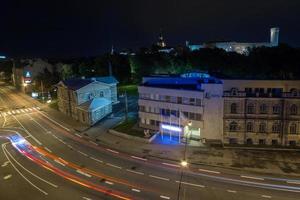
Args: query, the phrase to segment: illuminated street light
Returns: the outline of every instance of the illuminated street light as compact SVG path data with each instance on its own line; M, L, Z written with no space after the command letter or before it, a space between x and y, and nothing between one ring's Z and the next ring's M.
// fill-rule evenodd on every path
M188 165L187 161L183 160L182 162L181 160L181 164L184 168L185 167Z

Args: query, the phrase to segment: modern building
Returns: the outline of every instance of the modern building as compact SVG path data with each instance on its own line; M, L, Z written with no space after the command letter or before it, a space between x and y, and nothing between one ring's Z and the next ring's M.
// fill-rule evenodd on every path
M186 42L186 46L192 51L198 50L202 48L217 48L222 49L228 52L235 52L241 54L248 54L251 49L259 47L274 47L278 46L279 38L279 28L275 27L270 29L270 41L268 42L257 42L253 43L245 42L223 41L213 42L206 42L202 44L189 44L189 42Z
M139 97L139 126L143 128L156 131L160 131L161 135L169 138L173 138L180 142L187 139L190 141L204 142L204 140L214 142L221 142L222 138L223 120L215 120L223 118L223 96L222 82L219 80L206 74L190 74L184 74L180 76L173 77L167 76L159 76L145 77L142 84L138 87Z
M225 144L236 144L286 146L300 146L300 80L220 80L206 74L196 73L191 73L178 76L160 76L144 77L143 82L138 88L139 96L139 123L140 127L151 130L158 131L163 134L172 137L178 136L180 141L186 138L190 138L197 141L218 142Z
M118 82L115 78L111 76L106 77L86 78L78 79L73 79L61 81L57 84L58 89L57 91L58 103L58 107L60 111L69 116L85 124L90 125L94 124L103 118L107 115L112 112L112 104L118 103L117 96L117 86Z
M223 142L226 144L252 144L269 145L300 146L300 81L276 80L223 80L224 94L224 137Z

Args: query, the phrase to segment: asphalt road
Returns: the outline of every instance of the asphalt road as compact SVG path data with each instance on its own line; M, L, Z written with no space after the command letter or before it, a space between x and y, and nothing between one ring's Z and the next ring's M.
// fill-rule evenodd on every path
M35 158L39 161L34 161L16 150L7 139L0 139L1 144L0 157L0 199L112 199L118 199L122 197L130 199L230 199L236 200L241 199L299 199L300 193L300 182L291 178L286 179L248 174L241 171L236 172L223 169L200 168L196 166L180 167L178 163L150 158L141 158L115 151L113 147L102 146L93 141L89 141L79 135L72 134L65 125L60 123L58 119L54 119L27 99L20 96L6 87L0 87L0 106L2 110L0 121L1 130L0 135L19 133L30 143L35 147ZM118 198L110 194L121 194ZM66 174L73 178L67 178ZM96 188L88 187L91 185Z

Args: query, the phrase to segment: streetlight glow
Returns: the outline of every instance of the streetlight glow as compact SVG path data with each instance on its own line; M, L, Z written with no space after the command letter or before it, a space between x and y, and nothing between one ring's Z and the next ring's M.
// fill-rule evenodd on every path
M184 168L185 167L188 165L187 161L183 160L182 162L181 160L181 164Z

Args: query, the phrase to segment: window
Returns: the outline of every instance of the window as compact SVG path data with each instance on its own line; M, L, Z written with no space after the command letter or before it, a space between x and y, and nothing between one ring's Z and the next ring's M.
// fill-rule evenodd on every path
M195 105L195 98L190 98L189 101L190 106L191 105Z
M260 114L266 114L267 112L267 105L265 104L261 104L260 107Z
M292 146L296 146L296 141L292 140L290 142L289 140L289 145Z
M295 97L298 95L297 92L298 94L297 89L293 88L292 88L290 91L292 96Z
M189 119L194 120L195 118L195 113L189 113Z
M196 99L196 104L197 106L201 106L201 99L196 98L198 99Z
M145 112L145 106L139 106L139 110L142 112Z
M290 108L290 114L293 115L297 115L298 109L296 105L294 103Z
M290 128L290 134L296 134L297 132L297 125L294 123L291 124L289 130Z
M275 133L280 133L281 128L280 124L276 122L276 124L275 122L272 126L272 132Z
M201 114L196 114L195 118L197 121L201 121Z
M238 89L236 88L232 88L231 91L231 95L233 96L237 96L238 94Z
M150 125L155 126L155 120L150 120Z
M266 124L264 123L260 123L259 128L259 132L261 133L265 133L266 131Z
M237 113L237 104L236 103L232 103L230 109L230 113L235 114Z
M229 144L237 144L238 143L236 138L229 138Z
M238 124L235 122L231 122L229 125L229 131L233 132L237 131L238 127Z
M259 139L259 145L265 145L266 144L266 140L264 139Z
M249 105L248 103L247 109L247 113L250 114L254 114L255 109L254 104L250 103Z
M103 97L104 95L103 91L100 91L100 97Z
M280 106L277 104L273 106L273 114L279 114L281 109L280 110Z
M169 96L165 96L165 100L166 102L170 102L171 97Z
M250 138L249 137L246 141L247 146L248 145L252 145L253 143L252 139Z
M177 97L177 102L178 104L182 104L182 97Z
M272 142L273 147L274 146L278 145L278 140L273 139Z
M247 133L248 132L253 132L253 123L252 122L248 122L246 126Z

